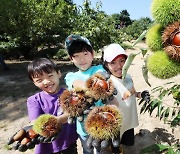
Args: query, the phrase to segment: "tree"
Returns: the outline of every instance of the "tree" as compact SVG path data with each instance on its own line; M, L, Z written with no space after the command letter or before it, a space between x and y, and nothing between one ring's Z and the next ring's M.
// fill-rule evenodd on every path
M0 0L0 16L1 24L0 22L1 31L12 39L8 41L14 41L21 49L25 56L29 57L29 51L37 51L39 46L49 45L55 45L59 42L63 40L64 42L64 39L70 31L71 31L72 27L70 23L71 18L76 10L74 9L74 5L72 5L71 1L66 2L63 0L39 0L41 1L33 0L19 0L15 1L9 0Z
M83 6L77 6L78 12L78 16L75 17L73 21L73 23L77 26L73 29L72 33L83 35L90 39L91 43L92 43L95 50L97 50L101 48L111 42L111 36L113 29L114 31L114 26L113 21L112 21L110 16L106 15L103 11L100 11L101 5L102 5L101 1L98 2L96 6L96 9L91 8L91 4L89 0L85 0L83 4Z
M121 14L114 14L114 15L116 22L116 28L119 29L125 27L126 27L132 23L131 18L130 20L130 15L127 10L123 10L119 13Z
M38 50L44 47L59 47L64 48L64 41L67 36L73 33L83 35L89 38L95 50L97 51L106 45L112 42L121 43L125 40L128 40L132 38L130 33L126 32L123 28L119 29L115 29L114 25L121 22L121 26L122 25L128 26L131 22L128 11L123 9L120 14L112 15L108 15L104 12L100 10L102 6L101 0L96 3L96 8L91 8L91 0L85 0L82 6L78 6L74 4L72 0L19 0L15 1L9 0L0 0L0 34L3 39L0 40L0 49L10 50L10 48L16 48L23 53L24 57L27 58L33 57Z
M128 35L131 36L131 40L133 39L137 39L140 35L141 33L142 35L143 31L148 29L148 28L152 23L151 19L147 17L145 18L141 18L138 20L134 20L131 25L127 25L129 26L123 28L122 31Z

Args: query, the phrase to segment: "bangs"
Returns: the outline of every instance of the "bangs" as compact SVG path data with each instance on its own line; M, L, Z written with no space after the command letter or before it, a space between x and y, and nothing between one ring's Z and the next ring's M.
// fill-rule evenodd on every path
M117 56L111 61L115 61L116 59L121 57L127 59L127 56L123 54L121 54Z
M93 51L92 47L85 43L85 42L80 41L76 41L74 42L73 42L69 50L69 55L72 56L74 55L72 54L83 52L81 51L90 52L92 53Z
M28 66L28 75L31 80L33 80L34 77L42 76L43 74L44 73L49 74L53 72L54 71L58 72L58 68L56 64L52 62L52 61L45 58L42 58L35 60L31 63Z
M54 69L52 68L54 67L48 66L43 66L45 67L41 66L43 67L40 66L35 68L34 67L34 71L33 69L31 73L30 73L32 78L39 77L37 76L42 76L44 72L45 73L48 74L52 73Z

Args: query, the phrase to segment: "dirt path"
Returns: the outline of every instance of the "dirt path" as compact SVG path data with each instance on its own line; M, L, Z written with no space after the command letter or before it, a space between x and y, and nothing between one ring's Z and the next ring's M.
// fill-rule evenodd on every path
M0 142L0 154L18 154L21 152L11 150L7 150L6 144L8 139L14 132L18 130L25 125L28 124L28 120L26 106L26 99L31 95L38 90L29 80L26 75L26 68L29 61L19 61L21 62L13 61L6 61L10 69L9 71L3 72L0 69L0 110L1 108L0 117L0 135L1 133ZM139 126L135 130L136 135L135 140L135 144L133 147L125 149L125 154L138 154L141 149L145 147L154 143L175 143L175 141L180 140L180 128L175 128L173 132L169 125L163 123L163 121L159 121L154 114L152 117L147 113L143 114L139 114ZM134 81L135 87L137 91L141 91L145 89L151 90L153 88L169 81L173 81L177 82L180 81L180 76L175 76L177 77L167 80L160 80L156 78L149 74L149 80L153 87L149 87L145 82L142 76L141 68L143 64L143 59L142 55L137 55L134 60L133 63L128 72L131 74ZM61 70L63 72L63 76L61 82L63 87L64 85L65 87L63 79L64 75L69 71L75 70L74 66L68 64L63 64L58 62ZM79 154L82 154L82 151L79 142L78 143ZM33 154L33 150L29 150L24 153L29 154ZM128 54L132 52L139 52L137 51L128 50ZM170 103L172 99L168 99L166 103ZM138 44L138 46L144 46L144 44ZM138 110L140 110L140 106L138 106Z

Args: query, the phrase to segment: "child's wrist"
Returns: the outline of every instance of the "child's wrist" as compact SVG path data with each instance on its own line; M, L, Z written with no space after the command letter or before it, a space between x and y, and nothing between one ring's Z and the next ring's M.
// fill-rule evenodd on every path
M135 96L139 98L141 98L141 92L136 92Z

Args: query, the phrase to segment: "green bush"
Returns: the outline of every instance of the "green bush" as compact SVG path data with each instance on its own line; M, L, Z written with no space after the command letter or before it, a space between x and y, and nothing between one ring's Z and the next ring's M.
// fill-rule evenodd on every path
M68 56L67 51L64 49L59 49L57 53L53 56L53 58L58 59L65 60L69 59Z
M133 38L134 40L137 39L143 32L143 31L148 29L148 28L152 23L151 19L149 18L142 18L138 20L136 20L130 25L129 26L122 29L122 32L126 35L125 40L128 41L132 40Z

